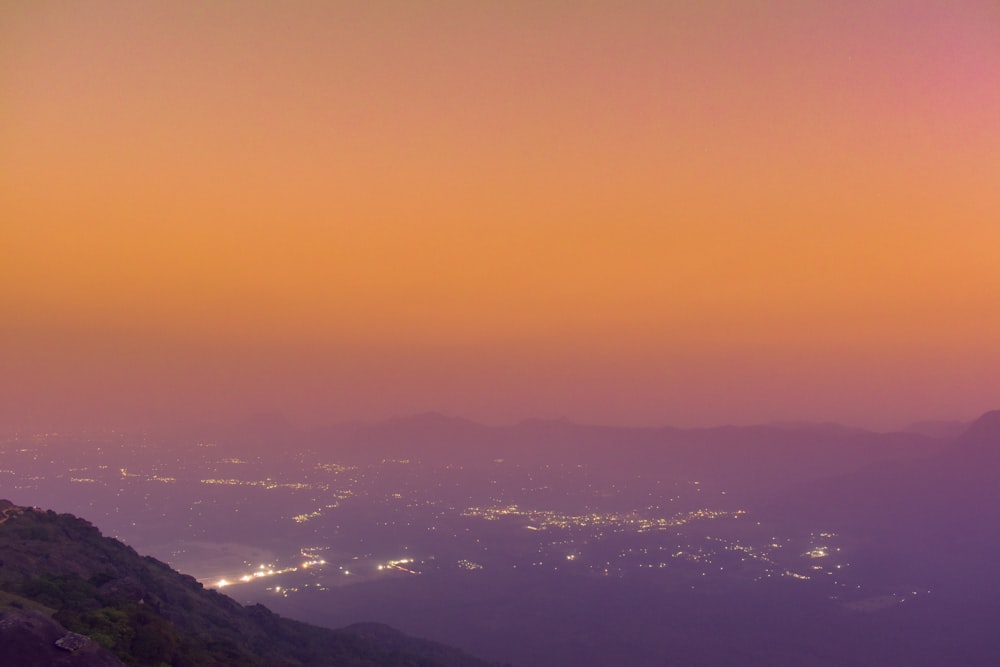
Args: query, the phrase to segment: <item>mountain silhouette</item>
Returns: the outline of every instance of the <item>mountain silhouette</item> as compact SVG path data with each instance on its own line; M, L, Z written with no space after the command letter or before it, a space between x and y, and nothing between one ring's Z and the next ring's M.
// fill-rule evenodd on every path
M750 488L770 492L793 483L854 471L882 460L900 460L930 456L944 447L948 442L917 433L879 433L831 424L796 423L687 429L671 427L633 427L581 424L566 420L528 420L509 426L490 426L433 412L374 423L316 430L310 446L319 454L362 465L392 459L435 465L489 466L501 458L508 463L529 466L581 465L624 475L635 469L672 479L713 479L731 489Z
M873 464L856 471L812 481L773 499L767 510L800 528L822 526L826 529L856 536L870 553L881 553L883 560L903 563L926 579L964 596L978 595L987 584L1000 587L1000 574L993 565L994 555L1000 548L1000 419L1000 411L991 411L978 418L943 450L931 456Z
M1000 410L993 410L984 414L974 421L958 438L956 442L956 453L961 453L966 455L970 461L987 460L996 462L1000 461Z

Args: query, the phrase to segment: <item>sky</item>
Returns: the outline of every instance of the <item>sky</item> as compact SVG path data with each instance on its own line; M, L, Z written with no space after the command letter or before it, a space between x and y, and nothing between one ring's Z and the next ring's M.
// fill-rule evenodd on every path
M139 425L183 417L231 418L251 411L278 411L303 424L379 418L433 410L498 424L536 416L590 422L690 426L802 419L893 429L916 419L969 419L1000 404L1000 5L984 1L759 1L264 2L260 1L175 2L7 0L0 13L0 426Z

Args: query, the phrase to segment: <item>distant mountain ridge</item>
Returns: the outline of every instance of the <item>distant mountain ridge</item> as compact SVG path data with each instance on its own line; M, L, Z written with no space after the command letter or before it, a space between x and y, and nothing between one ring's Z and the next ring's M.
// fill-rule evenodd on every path
M578 464L610 471L634 469L639 462L643 470L672 479L710 477L735 490L750 483L759 488L779 488L794 478L816 479L857 470L880 461L931 457L946 448L952 440L917 432L876 432L829 423L789 422L743 426L721 426L708 428L640 427L581 424L566 420L529 419L513 425L493 426L433 412L369 423L353 422L309 430L297 428L279 415L263 415L244 421L233 428L216 432L218 445L238 456L255 456L279 465L289 451L307 452L308 456L352 464L376 464L385 460L400 460L437 466L488 466L499 460L525 466ZM187 442L201 442L196 434L188 434Z
M901 430L910 433L916 433L932 437L946 439L954 439L963 433L970 425L971 423L957 420L926 420L912 423Z
M760 487L782 485L792 478L817 478L855 470L879 461L930 457L943 449L948 442L916 433L878 433L827 424L785 424L683 429L671 427L628 427L579 424L567 421L530 420L510 426L486 426L463 420L434 416L363 426L338 440L318 441L311 444L317 454L357 463L376 462L381 459L406 459L434 465L488 465L497 459L528 466L578 464L606 470L634 470L639 462L643 471L666 478L713 478L733 489L750 484Z
M191 667L240 665L265 667L380 666L413 667L485 667L489 664L442 644L408 637L389 627L368 623L333 631L282 618L260 605L246 607L149 557L143 557L119 541L102 536L94 526L72 515L17 506L0 499L0 664L27 667L61 665L100 667L118 665ZM71 637L76 649L60 648L55 641Z
M994 410L984 414L972 423L957 439L957 445L961 448L975 450L982 454L1000 455L1000 410Z
M970 565L996 552L1000 545L1000 411L990 411L979 417L935 455L919 459L880 462L852 472L836 475L804 485L776 498L770 509L787 508L786 515L810 517L809 521L822 521L836 530L847 530L930 556L939 553L944 560L960 545L968 555L970 569L952 573L957 577L972 577L971 588L976 588L983 577L998 578L992 566L979 572Z

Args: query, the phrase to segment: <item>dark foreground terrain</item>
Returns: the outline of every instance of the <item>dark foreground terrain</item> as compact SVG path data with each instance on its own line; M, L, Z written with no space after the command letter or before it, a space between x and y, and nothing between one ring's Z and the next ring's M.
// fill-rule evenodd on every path
M0 664L22 667L68 665L100 667L118 665L193 667L213 665L320 666L479 667L488 664L441 644L414 639L380 624L357 624L341 630L324 629L279 617L260 605L246 607L149 557L143 557L119 541L102 536L91 524L74 516L18 506L0 500Z

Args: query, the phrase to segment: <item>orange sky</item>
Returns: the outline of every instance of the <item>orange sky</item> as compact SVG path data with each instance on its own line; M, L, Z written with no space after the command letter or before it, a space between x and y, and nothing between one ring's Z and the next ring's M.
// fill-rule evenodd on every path
M271 408L308 423L436 410L496 423L536 416L619 423L692 425L802 418L891 427L919 418L969 418L1000 403L1000 5L995 2L399 2L56 2L12 0L0 6L0 414L3 423L136 423L178 414L230 415Z

